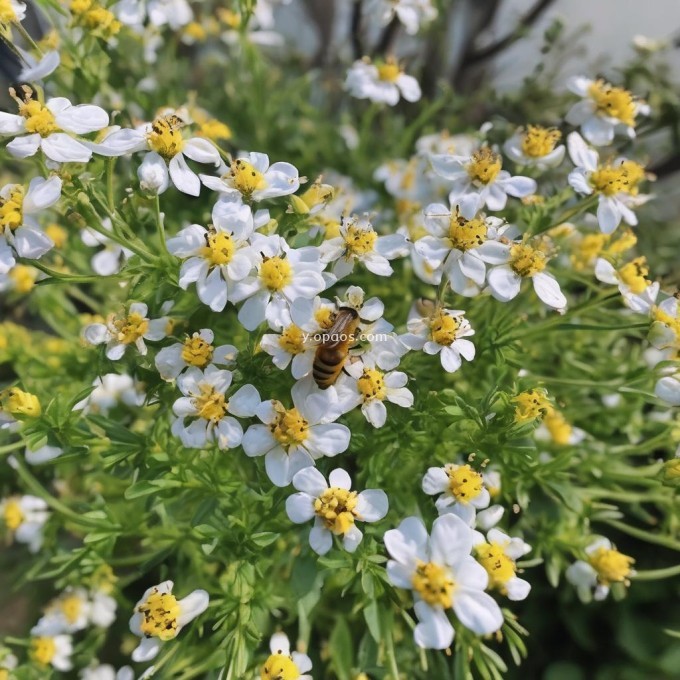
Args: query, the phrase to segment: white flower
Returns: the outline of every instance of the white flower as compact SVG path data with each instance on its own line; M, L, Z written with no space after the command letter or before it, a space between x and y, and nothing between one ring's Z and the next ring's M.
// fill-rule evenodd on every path
M577 561L568 567L565 574L568 581L574 585L581 600L588 602L594 594L595 600L602 600L606 598L612 584L621 583L625 585L629 584L629 577L636 572L632 569L634 559L617 551L610 540L604 537L599 537L585 549L586 559Z
M468 220L461 213L460 206L456 205L450 210L441 204L431 204L426 207L424 225L429 235L417 240L414 245L415 251L424 258L428 265L435 270L441 267L449 279L452 289L458 294L470 297L477 295L484 284L486 276L486 264L501 264L507 261L508 247L497 240L503 235L507 237L514 228L506 224L499 218L479 214Z
M92 593L90 602L89 615L91 623L102 628L107 628L111 626L115 620L117 608L117 603L115 599L102 590L97 590Z
M408 379L407 375L400 371L391 371L385 372L366 362L365 356L364 361L358 360L344 364L346 375L341 375L336 384L337 393L343 412L347 412L359 405L366 420L375 428L384 427L387 416L386 401L404 408L410 408L414 402L413 394L406 386Z
M108 664L99 664L94 662L89 666L81 670L79 674L80 680L134 680L134 670L129 666L124 666L117 671L114 667Z
M431 155L432 167L437 174L452 182L448 199L452 205L459 205L460 213L467 219L472 219L486 205L490 211L499 211L505 208L508 196L524 197L536 192L537 185L535 180L524 176L511 176L509 172L502 169L502 157L487 146L483 146L469 156L438 154Z
M223 175L219 177L207 175L201 175L201 180L206 187L233 197L249 201L259 201L292 194L298 190L301 182L297 168L286 162L276 162L270 166L267 154L251 152L239 156L232 161L229 167Z
M648 105L636 99L629 91L612 85L602 80L594 80L581 76L574 76L567 81L567 88L584 99L572 106L565 118L568 123L582 127L581 131L588 141L597 146L610 145L616 133L620 132L631 138L635 137L636 115L649 115L650 109Z
M43 540L43 528L50 516L47 504L42 498L30 495L12 496L0 501L0 518L4 523L5 527L18 543L27 544L30 552L35 553L41 548Z
M101 233L89 227L85 227L81 232L81 239L84 244L89 247L104 247L90 259L90 264L94 272L101 276L110 276L118 273L127 260L133 255L132 251L122 246ZM112 231L112 224L110 218L105 218L100 225L107 231Z
M28 446L25 450L25 460L31 465L36 465L45 463L58 457L63 454L63 449L57 446L44 445L32 450Z
M195 590L179 601L172 593L173 581L167 580L158 585L148 589L137 603L129 624L131 632L143 639L132 653L132 660L136 662L145 662L154 658L160 650L161 643L175 638L188 623L206 610L209 603L208 593L204 590Z
M527 243L520 243L516 242L509 247L508 254L509 263L490 268L487 276L488 288L494 298L502 302L506 302L515 298L519 293L523 279L531 279L535 293L545 304L556 309L561 312L567 307L567 300L561 290L558 282L552 275L544 271L548 262L548 258L542 250Z
M432 0L371 0L367 8L367 12L373 12L379 15L379 20L385 26L396 17L403 25L408 34L415 35L423 25L428 24L436 18L438 13L437 8L433 5Z
M19 107L19 115L0 112L0 135L15 136L6 147L10 154L18 159L33 156L40 148L50 160L60 163L69 162L85 163L90 160L92 152L84 143L76 139L71 135L82 135L101 130L109 125L109 116L102 108L92 105L72 105L68 99L61 97L49 99L45 104L33 98L33 91L25 85L21 97L13 96Z
M369 489L359 493L351 491L351 478L347 472L339 468L330 472L328 484L324 477L316 468L308 467L296 473L292 480L293 486L300 492L289 497L286 502L286 510L291 521L299 524L314 519L314 525L310 532L309 539L310 545L317 554L325 555L332 548L332 536L336 535L342 538L344 548L349 552L355 552L364 535L356 525L356 521L375 522L385 517L388 510L388 498L384 491L377 489Z
M199 196L201 184L197 174L189 168L185 158L201 163L219 165L221 161L218 149L207 138L199 137L185 139L182 130L184 122L179 116L169 113L158 117L151 122L143 124L135 129L118 129L107 135L103 141L97 144L89 144L90 148L101 155L116 156L142 151L149 151L142 162L147 164L140 178L142 182L149 181L142 189L160 192L167 183L168 174L176 188L189 195Z
M568 180L573 189L583 195L598 195L597 219L601 231L606 234L611 234L619 225L622 220L632 226L638 225L637 217L632 209L646 203L652 196L638 194L638 185L647 177L644 168L634 161L619 157L614 162L600 163L598 151L588 147L582 137L574 131L566 138L570 156L576 168L570 172Z
M280 401L270 400L262 402L256 414L263 424L251 425L243 437L242 446L248 457L265 455L265 468L270 480L277 486L287 486L299 470L314 465L314 461L324 456L332 457L343 452L349 447L350 431L346 426L333 422L341 414L335 393L330 391L310 395L305 393L301 383L296 383L291 392L293 407L287 410Z
M155 365L162 378L167 381L171 381L177 378L179 374L187 368L193 366L203 370L209 365L214 365L218 367L230 366L235 360L238 351L235 346L229 344L213 347L214 333L209 329L202 329L199 331L187 336L184 342L176 343L159 351L155 358Z
M151 152L145 155L143 160L137 170L137 174L141 191L151 194L160 194L166 191L169 185L169 176L165 161L159 154Z
M176 31L193 20L193 12L187 0L121 0L112 7L120 22L128 26L141 28L147 16L151 25L157 27L168 26L171 30Z
M557 144L561 137L561 133L555 128L547 128L535 125L528 125L526 129L521 129L505 142L503 149L506 155L517 164L545 170L560 165L564 158L565 152L565 146Z
M90 604L88 591L81 587L76 588L68 588L60 595L49 603L45 610L45 614L38 622L37 626L42 630L49 630L55 633L73 633L84 629L88 626L90 619Z
M3 29L11 23L18 23L22 22L26 15L26 4L17 0L8 0L7 4L4 4L2 9L3 11L0 17L0 25Z
M660 350L675 349L680 350L680 305L677 297L673 296L664 300L652 309L652 322L649 333L648 338L651 344L656 348Z
M240 444L243 437L242 425L233 416L244 418L254 416L260 403L260 397L256 388L248 384L244 385L228 397L226 393L232 382L233 374L229 371L219 369L209 364L204 371L194 366L178 377L177 384L184 397L177 399L172 408L177 418L172 426L172 433L180 438L185 446L192 448L202 448L214 440L220 449L234 448ZM187 425L187 418L192 421Z
M262 668L261 677L276 680L276 678L300 680L312 680L312 676L306 673L312 669L312 662L308 655L294 651L291 654L289 641L285 633L275 633L270 639L270 650L271 654L266 661Z
M221 200L216 203L212 212L212 225L207 229L197 224L193 224L181 230L176 237L168 239L167 244L169 252L183 259L180 271L179 284L184 290L195 281L198 298L215 312L222 311L232 296L236 283L250 274L258 260L257 253L251 249L249 240L255 228L261 226L269 220L268 211L259 211L254 218L249 206L234 200Z
M481 534L477 534L474 543L474 550L477 559L487 572L489 577L489 588L497 590L514 602L526 599L532 586L525 580L517 576L517 570L516 561L530 551L531 547L520 538L516 537L512 538L498 529L491 529L485 539Z
M452 310L435 307L427 318L415 316L409 319L407 326L408 333L399 337L403 344L414 350L421 350L430 355L440 354L441 365L446 371L451 373L456 371L462 366L462 360L472 361L475 356L475 347L471 341L465 338L472 336L475 332L461 310Z
M597 258L595 266L595 276L599 281L612 285L617 285L625 303L629 308L638 313L647 314L651 312L660 288L659 282L652 282L645 278L650 273L645 257L639 257L621 266L618 270L609 262L603 258Z
M110 373L96 378L93 382L94 390L84 399L76 404L73 409L75 411L82 410L85 415L89 413L101 414L107 416L110 410L122 403L131 407L139 407L144 403L146 396L141 388L130 375Z
M41 230L35 217L38 213L51 207L59 201L61 194L62 180L55 175L47 179L39 177L31 179L27 192L21 184L7 184L0 189L0 274L5 274L16 265L15 256L37 260L54 247L53 241Z
M672 406L680 406L680 373L675 374L662 377L656 382L654 391L656 396L660 399Z
M440 513L451 511L472 527L475 519L476 511L486 508L490 501L490 494L484 483L483 476L469 465L448 464L443 467L430 467L422 480L422 487L424 492L429 495L440 495L435 504Z
M234 284L232 302L245 301L238 313L239 322L249 331L255 330L265 320L278 327L282 326L285 320L285 315L291 303L298 298L313 298L327 286L321 272L323 265L319 259L319 250L312 246L295 249L290 248L284 239L278 235L266 236L255 233L251 239L252 251L255 255L255 263L256 273L248 276Z
M389 60L384 63L373 64L368 58L355 61L348 71L345 83L345 87L352 96L361 99L369 99L374 102L395 106L401 97L410 102L417 102L421 97L421 90L417 80L413 77L404 73L395 61Z
M452 645L454 630L445 612L452 608L462 625L479 635L487 635L499 630L503 622L503 615L498 605L484 590L488 584L488 573L471 555L473 537L472 530L459 518L449 513L435 520L430 538L421 519L412 516L403 520L398 528L385 532L384 541L391 558L387 564L387 577L394 586L412 590L415 602L414 609L419 622L414 631L415 643L424 648L445 649Z
M31 636L29 654L32 660L40 666L44 667L51 666L60 672L66 672L72 669L73 665L71 659L73 653L72 636L65 634L55 634L47 627L38 623L31 631Z
M60 56L58 51L52 50L44 53L38 61L30 52L28 52L17 47L26 66L22 70L17 78L18 82L34 82L41 81L56 70L60 64Z
M393 234L380 237L371 224L367 215L342 220L339 236L323 241L319 248L323 263L334 263L332 274L339 279L348 275L353 271L356 261L364 264L369 271L380 276L389 276L394 272L388 260L406 256L408 252L407 243L403 234Z
M110 314L105 324L99 323L90 324L83 329L83 338L92 345L106 344L106 354L107 358L114 361L122 358L128 346L134 344L141 355L146 355L147 349L144 340L157 341L166 337L169 319L165 317L151 320L147 318L148 309L145 303L131 303L127 314L121 315Z

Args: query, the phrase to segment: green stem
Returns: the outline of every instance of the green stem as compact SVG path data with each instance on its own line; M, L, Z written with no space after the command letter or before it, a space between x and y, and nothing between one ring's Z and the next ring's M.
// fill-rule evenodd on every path
M86 517L72 510L61 501L51 495L33 475L28 469L24 460L20 457L16 459L16 469L19 476L29 490L37 496L41 498L54 510L75 523L89 527L103 528L110 527L109 523L96 520Z
M14 25L17 30L24 39L38 54L41 58L43 55L42 51L33 39L20 22L17 21Z
M598 199L598 197L594 194L588 196L572 208L564 212L557 221L545 228L536 232L536 235L550 231L550 230L559 226L593 206L594 206Z
M114 187L113 182L114 174L113 170L114 170L116 158L112 157L107 159L106 164L106 175L107 201L109 212L114 212L115 208Z
M0 455L13 452L14 451L20 449L25 446L24 441L20 441L0 447Z
M103 277L96 275L80 275L63 273L52 269L35 260L27 260L23 258L19 258L20 263L32 266L51 277L52 280L46 280L40 281L37 283L48 284L56 282L54 281L72 282L76 283L95 282L105 280L113 280L120 277L117 275Z
M166 240L163 216L160 210L160 202L159 195L157 194L153 198L154 211L157 227L158 234L160 242L160 246L163 256L171 260L172 256L168 250Z
M648 529L641 529L629 526L625 523L614 520L600 520L604 523L622 532L646 542L658 545L661 545L673 550L680 551L680 541L650 533Z
M661 569L639 571L632 575L631 574L631 579L636 580L654 580L668 578L675 576L680 575L680 565L677 565Z
M394 642L392 632L390 632L386 640L387 654L390 667L390 672L392 676L392 680L399 680L400 676L394 648Z

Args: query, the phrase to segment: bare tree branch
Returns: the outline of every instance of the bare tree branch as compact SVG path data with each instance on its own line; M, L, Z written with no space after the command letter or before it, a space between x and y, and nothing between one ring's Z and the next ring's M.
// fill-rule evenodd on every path
M496 54L504 50L523 36L528 28L530 28L551 5L554 4L555 0L538 0L534 7L521 19L514 31L513 31L503 38L492 44L480 49L467 54L464 61L464 66L469 66L479 62L487 60Z

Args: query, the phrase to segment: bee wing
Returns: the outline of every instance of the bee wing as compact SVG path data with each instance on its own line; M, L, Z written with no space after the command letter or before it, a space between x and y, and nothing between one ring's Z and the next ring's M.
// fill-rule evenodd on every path
M347 330L352 326L354 321L358 319L352 315L342 311L339 311L331 328L324 332L324 335L329 336L330 340L324 344L324 347L331 349L335 348L346 342L346 339L340 339L343 334L347 335Z

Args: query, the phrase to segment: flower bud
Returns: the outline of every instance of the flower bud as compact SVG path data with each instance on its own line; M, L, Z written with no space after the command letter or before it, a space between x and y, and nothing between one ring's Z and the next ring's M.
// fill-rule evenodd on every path
M16 387L12 387L0 393L0 405L3 410L15 416L22 416L37 417L41 415L41 406L37 396L22 390Z
M169 186L168 171L164 161L159 154L153 152L147 154L144 159L137 172L140 183L140 188L145 192L155 194L163 193Z

